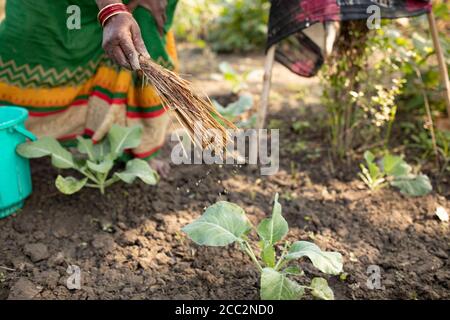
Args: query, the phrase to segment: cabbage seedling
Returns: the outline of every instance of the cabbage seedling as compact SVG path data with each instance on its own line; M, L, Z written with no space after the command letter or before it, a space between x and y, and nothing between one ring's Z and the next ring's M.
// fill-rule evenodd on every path
M377 163L374 155L370 151L366 151L363 155L367 165L362 164L360 165L361 169L359 175L363 182L372 190L377 190L389 185L399 189L401 193L410 196L422 196L432 192L432 186L428 177L428 176L421 174L417 175L412 173L412 168L401 157L387 154Z
M156 172L152 170L148 163L141 159L134 159L128 162L124 171L112 173L115 161L122 155L126 149L137 147L140 143L142 134L142 128L138 126L127 128L113 125L108 133L107 137L97 144L93 144L92 140L78 137L77 149L84 156L80 158L74 157L72 153L63 147L56 139L49 137L44 137L34 142L30 142L24 143L18 146L17 151L20 155L26 158L38 158L47 156L51 157L52 165L57 168L62 169L72 169L77 171L85 178L79 179L71 176L65 177L58 175L55 184L58 190L66 195L70 195L79 191L84 187L89 187L99 189L103 195L106 188L119 181L123 181L129 184L133 183L137 178L141 179L144 183L151 185L155 185L159 178Z
M252 225L242 208L233 203L222 201L210 206L199 219L184 227L183 231L198 245L214 246L225 246L235 243L248 255L260 272L260 295L263 300L291 300L300 299L308 289L315 298L331 300L335 297L326 280L320 277L314 278L309 285L302 285L289 278L289 276L300 276L304 274L299 267L291 264L295 259L308 258L317 269L326 274L337 275L341 273L343 268L342 255L336 252L324 252L315 244L305 241L299 241L292 243L285 241L280 254L277 254L276 247L285 237L288 232L288 224L282 215L282 208L276 194L274 202L272 216L260 222L257 228ZM250 244L248 235L251 231L255 231L259 237L259 259Z

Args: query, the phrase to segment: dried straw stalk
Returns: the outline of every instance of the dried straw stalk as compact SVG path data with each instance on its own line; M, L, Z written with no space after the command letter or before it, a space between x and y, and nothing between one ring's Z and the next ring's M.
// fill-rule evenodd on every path
M227 145L230 140L230 135L225 126L230 129L236 129L235 125L219 114L212 104L208 97L195 93L190 82L182 78L177 74L167 69L152 61L141 56L140 59L140 64L145 80L154 86L163 103L164 107L172 111L175 115L179 123L187 130L192 141L196 144L203 148L209 148L221 152L225 150ZM221 137L216 137L207 139L206 133L212 129L221 133ZM203 136L203 141L198 141L199 135ZM195 129L200 129L202 132L195 132ZM200 123L202 126L195 126Z

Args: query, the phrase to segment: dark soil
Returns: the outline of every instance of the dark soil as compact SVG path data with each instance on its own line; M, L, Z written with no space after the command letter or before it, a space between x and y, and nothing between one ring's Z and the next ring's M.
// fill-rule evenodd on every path
M0 221L0 299L32 298L37 299L259 299L259 277L249 258L235 247L221 248L197 247L181 231L182 227L200 215L204 208L220 200L235 202L244 208L255 225L269 214L274 193L279 192L284 214L290 225L289 240L312 240L323 249L340 251L343 255L345 274L335 277L327 277L337 299L450 299L450 226L435 217L436 206L442 206L450 210L450 176L439 177L439 186L434 172L428 170L436 191L425 197L409 198L390 188L371 193L356 175L359 171L358 161L352 164L338 164L330 159L326 141L326 132L321 127L323 111L310 105L302 111L295 104L298 97L288 98L289 92L279 90L282 103L272 101L271 117L281 128L281 170L274 176L261 176L258 167L188 165L172 167L170 178L153 187L138 183L131 186L118 184L110 188L105 196L90 188L70 197L59 194L54 185L57 172L46 159L32 161L34 191L21 212ZM80 266L81 274L81 290L69 290L66 285L68 265ZM369 290L367 269L373 264L381 268L381 289ZM306 261L300 261L307 275L297 281L308 282L319 273ZM283 81L290 75L275 69L274 89L284 90ZM290 125L297 120L307 120L312 125L300 132L294 132ZM222 105L236 99L231 94L216 97ZM208 83L204 78L205 87L219 87L216 83ZM171 153L169 144L165 151L166 158ZM320 90L309 88L308 93ZM299 140L305 144L299 149Z
M156 187L118 184L109 189L105 197L90 189L69 197L59 194L53 184L57 173L46 160L32 161L32 167L35 190L20 213L0 221L0 298L77 299L258 299L258 274L249 259L236 248L206 248L196 246L181 233L181 227L198 217L204 208L220 199L235 202L243 207L255 224L270 212L273 195L279 191L284 214L290 225L289 240L312 240L323 249L339 251L344 255L346 276L328 278L337 299L450 299L449 225L439 221L433 212L439 204L449 209L448 184L440 187L447 191L446 197L435 193L421 198L408 198L393 190L387 189L374 193L369 192L357 177L358 166L334 166L333 173L320 130L304 132L310 147L299 156L292 154L290 144L299 136L291 132L289 119L281 119L285 124L281 131L282 141L287 141L281 152L282 168L275 176L261 177L257 167L215 166L173 166L170 179L162 182ZM69 290L66 285L68 265L78 265L81 270L82 281L80 290ZM381 290L369 290L367 269L371 264L381 267ZM308 281L318 274L309 263L301 261L307 276L298 281Z

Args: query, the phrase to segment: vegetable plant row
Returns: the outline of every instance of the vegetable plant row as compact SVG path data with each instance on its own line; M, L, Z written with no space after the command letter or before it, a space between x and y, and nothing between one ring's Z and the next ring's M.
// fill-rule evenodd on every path
M132 127L122 127L117 125L113 125L105 139L95 145L91 139L86 139L78 136L77 148L82 157L76 157L68 150L63 147L56 139L49 137L45 137L34 142L28 142L18 146L17 151L20 155L26 158L38 158L47 156L51 157L52 165L57 168L62 169L72 169L81 174L84 178L78 179L72 176L64 177L60 175L57 178L55 183L58 190L63 193L69 195L73 194L79 191L84 187L98 188L103 195L106 188L119 181L131 184L138 178L142 180L145 184L153 185L157 184L159 178L157 174L149 165L146 161L139 159L134 159L127 162L125 170L121 172L113 172L115 162L122 156L125 150L137 147L140 143L142 134L142 128L138 126Z

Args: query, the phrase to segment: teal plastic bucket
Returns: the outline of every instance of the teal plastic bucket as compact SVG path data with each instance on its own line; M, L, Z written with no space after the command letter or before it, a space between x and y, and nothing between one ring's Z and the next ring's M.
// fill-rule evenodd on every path
M30 132L25 129L25 121L28 117L28 111L23 108L5 106L7 107L0 107L0 198L0 219L4 218L12 214L22 207L25 199L31 194L32 188L29 160L22 157L15 152L18 145L25 142L27 138L35 141L36 137Z

